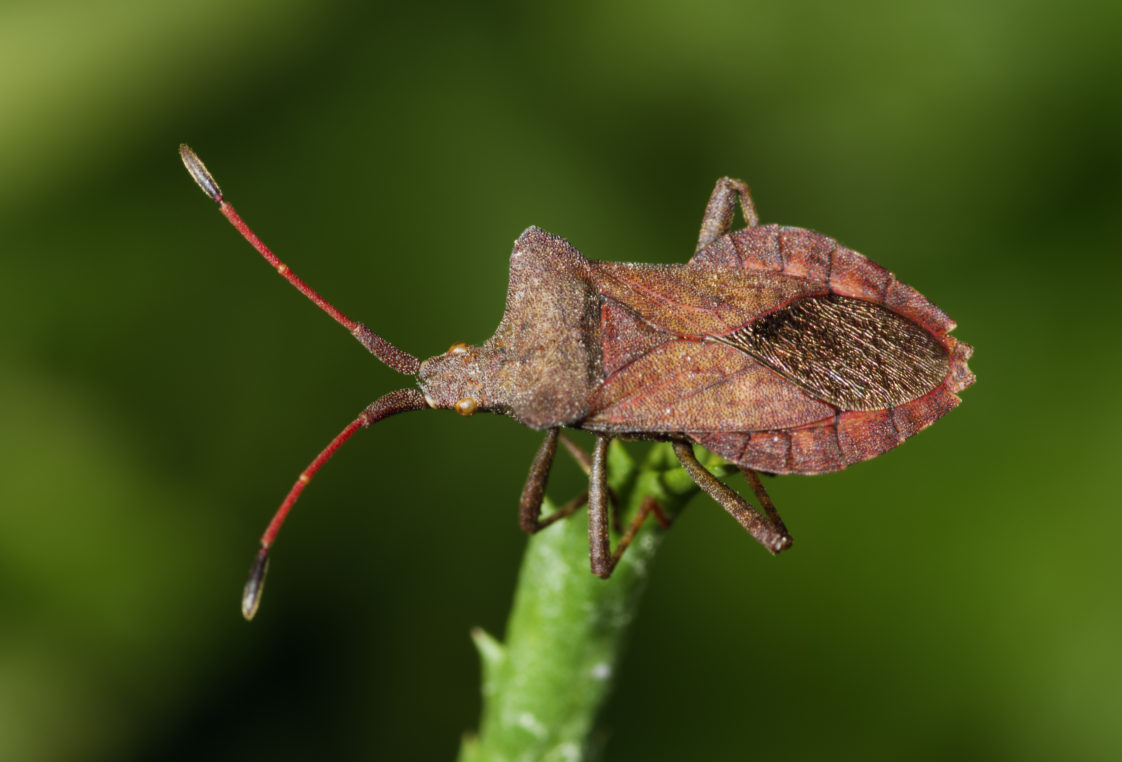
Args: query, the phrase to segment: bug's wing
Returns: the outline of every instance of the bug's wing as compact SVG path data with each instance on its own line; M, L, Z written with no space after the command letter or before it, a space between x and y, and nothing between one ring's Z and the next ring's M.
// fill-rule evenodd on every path
M850 410L842 399L825 400L807 384L791 380L734 344L672 337L647 325L626 307L607 300L603 308L605 381L597 391L584 427L615 432L681 434L742 467L776 473L820 473L838 470L890 450L959 404L952 375L935 382L932 389L891 407L863 410ZM951 367L964 366L969 346L957 343Z
M887 452L932 423L959 404L959 398L948 390L944 384L923 397L891 410L861 411L843 411L804 426L788 429L749 431L695 431L683 432L692 440L715 453L745 468L777 474L788 473L811 474L831 472Z
M834 413L832 408L816 400L739 349L723 343L679 338L646 325L630 309L606 300L602 312L605 380L593 396L590 415L584 424L590 428L635 432L670 433L693 431L734 431L794 427L808 424Z
M771 227L771 231L754 229L721 238L686 266L670 267L594 263L600 290L604 381L593 400L586 426L619 432L683 434L746 468L783 473L813 473L836 470L890 449L959 404L955 394L974 380L966 365L971 349L945 334L954 324L924 298L877 265L813 232ZM768 245L783 254L779 259L766 257Z
M771 224L739 230L721 237L699 252L690 260L688 267L701 267L775 274L819 284L827 293L860 299L880 304L925 328L935 336L943 336L954 329L955 323L918 291L897 280L893 274L861 254L841 245L833 239L810 230Z
M828 285L806 279L741 267L707 264L667 265L591 262L592 270L599 293L610 300L627 307L645 323L666 334L687 337L723 336L741 328L756 318L798 298L829 293Z

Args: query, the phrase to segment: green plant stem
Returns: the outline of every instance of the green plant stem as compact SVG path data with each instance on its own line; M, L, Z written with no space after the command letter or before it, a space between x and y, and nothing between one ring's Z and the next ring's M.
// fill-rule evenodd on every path
M472 633L482 661L483 712L478 734L464 738L459 762L576 761L594 757L597 745L594 733L597 716L610 690L628 627L634 618L653 556L666 533L650 519L606 581L593 576L589 569L586 513L579 513L540 532L529 540L503 644L480 629ZM631 516L647 494L655 497L668 515L674 516L698 489L679 466L669 444L656 444L642 464L637 464L617 441L609 449L608 480L627 516ZM721 459L706 464L720 476L731 468Z

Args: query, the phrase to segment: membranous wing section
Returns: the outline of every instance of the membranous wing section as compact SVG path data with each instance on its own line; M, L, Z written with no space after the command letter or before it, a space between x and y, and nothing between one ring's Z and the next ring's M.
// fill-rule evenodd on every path
M878 304L831 294L797 299L729 334L715 338L745 352L796 385L839 410L873 410L893 408L927 394L947 377L950 364L946 348L927 331Z

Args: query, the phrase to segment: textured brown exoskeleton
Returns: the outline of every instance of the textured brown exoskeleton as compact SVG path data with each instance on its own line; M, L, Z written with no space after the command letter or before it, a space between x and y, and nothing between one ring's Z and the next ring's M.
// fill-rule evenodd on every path
M745 183L722 177L709 198L694 256L682 266L591 262L564 240L531 226L514 243L505 313L493 336L479 347L457 342L445 353L421 362L342 314L311 290L267 249L224 200L216 182L193 152L181 145L181 158L196 181L251 244L288 280L345 327L374 355L400 373L417 376L420 388L390 392L366 408L302 473L265 533L243 597L243 614L251 619L259 602L270 548L279 526L309 478L353 432L398 412L445 407L466 416L478 412L498 413L548 433L534 460L520 501L520 524L534 533L586 502L584 496L543 520L539 511L561 427L583 429L596 435L591 459L561 437L589 472L590 554L593 573L606 579L649 512L668 522L649 498L611 552L604 457L612 438L669 440L688 475L773 554L789 548L792 540L756 474L813 474L835 471L890 450L958 405L957 393L974 382L966 363L973 350L949 335L955 324L927 299L876 264L823 235L801 228L760 225ZM697 443L741 467L763 508L759 511L700 465L692 450ZM739 206L748 227L730 234L735 206Z

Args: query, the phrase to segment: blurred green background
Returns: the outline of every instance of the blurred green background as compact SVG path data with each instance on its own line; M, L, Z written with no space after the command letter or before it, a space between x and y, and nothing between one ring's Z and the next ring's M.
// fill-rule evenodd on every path
M1122 523L1118 495L1118 211L1122 206L1122 5L1101 2L775 3L382 4L339 2L51 2L0 6L0 224L4 290L0 355L0 760L449 759L478 718L478 666L467 633L476 624L500 635L525 538L517 530L516 501L539 435L500 417L400 416L351 441L306 494L278 543L266 602L252 626L238 616L238 594L261 530L298 471L366 403L403 382L272 274L183 173L175 148L190 141L247 220L292 267L344 311L422 357L489 336L501 315L510 243L530 223L564 236L593 259L684 262L716 176L739 175L750 183L763 220L818 228L882 263L948 311L977 352L963 406L902 448L837 475L774 480L771 490L797 540L793 552L772 559L714 505L697 499L664 543L605 722L605 759L1122 760ZM550 492L561 500L580 489L575 467L561 467Z

